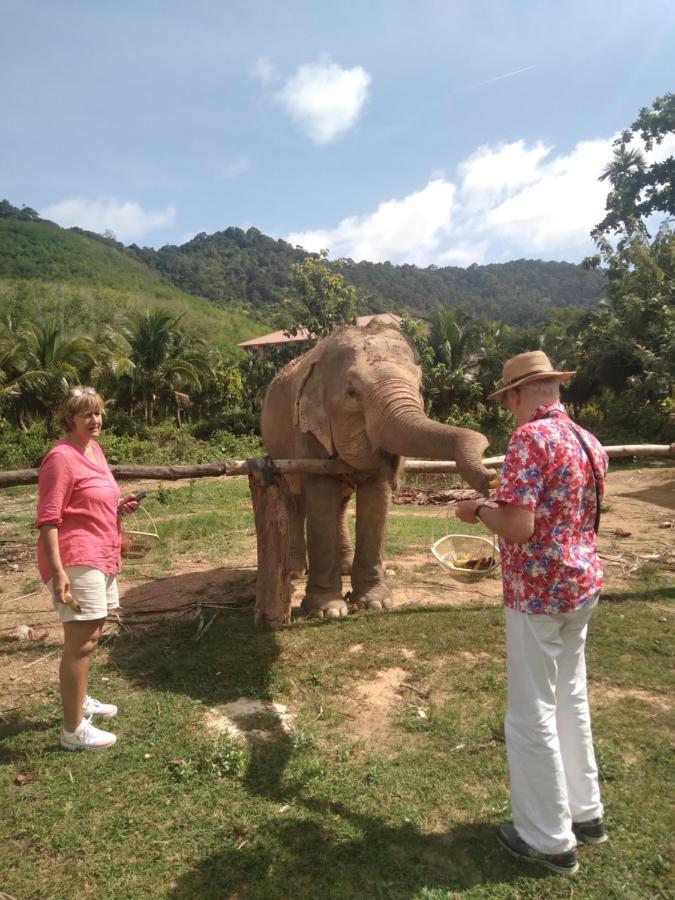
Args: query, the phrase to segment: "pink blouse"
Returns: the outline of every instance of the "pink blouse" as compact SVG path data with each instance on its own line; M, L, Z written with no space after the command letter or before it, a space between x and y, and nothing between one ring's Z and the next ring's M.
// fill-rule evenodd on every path
M90 444L97 460L93 462L65 439L61 439L46 453L39 470L39 489L36 528L49 524L57 526L60 555L63 566L88 565L110 575L119 572L121 563L118 505L121 493L99 445L93 439ZM47 583L52 575L41 537L38 541L38 566L42 580Z

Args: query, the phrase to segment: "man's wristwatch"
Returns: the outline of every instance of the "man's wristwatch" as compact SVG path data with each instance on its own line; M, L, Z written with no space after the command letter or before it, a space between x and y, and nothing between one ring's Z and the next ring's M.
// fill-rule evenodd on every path
M492 508L486 503L482 503L478 504L474 511L474 517L480 521L482 521L482 520L479 514L480 510L484 508Z

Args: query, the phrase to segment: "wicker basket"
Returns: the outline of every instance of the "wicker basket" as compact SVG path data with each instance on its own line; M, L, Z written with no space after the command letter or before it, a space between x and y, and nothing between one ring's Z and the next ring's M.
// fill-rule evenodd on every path
M159 542L159 537L156 525L150 513L140 505L137 510L125 516L121 534L121 554L123 558L141 558ZM143 513L145 519L141 520L139 513Z
M449 534L435 542L431 548L431 552L441 565L446 573L456 580L463 583L475 583L487 577L497 570L500 564L500 556L494 535L492 539L462 534ZM470 560L486 560L490 563L483 568L476 568L460 564Z

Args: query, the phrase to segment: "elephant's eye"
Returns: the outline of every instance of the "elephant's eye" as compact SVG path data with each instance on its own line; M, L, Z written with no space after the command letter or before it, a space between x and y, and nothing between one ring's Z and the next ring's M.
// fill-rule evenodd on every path
M359 395L357 391L354 387L350 385L348 387L346 392L348 397L353 398L358 398Z

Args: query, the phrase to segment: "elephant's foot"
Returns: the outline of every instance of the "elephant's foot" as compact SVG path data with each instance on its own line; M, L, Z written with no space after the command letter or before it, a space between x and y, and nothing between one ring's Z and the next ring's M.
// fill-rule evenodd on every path
M393 600L386 584L378 583L366 589L359 590L355 588L352 592L351 601L357 608L375 611L380 611L384 609L389 609L393 607Z
M347 603L341 598L334 598L318 595L305 595L302 601L300 609L301 614L316 618L336 619L346 617L348 613Z

